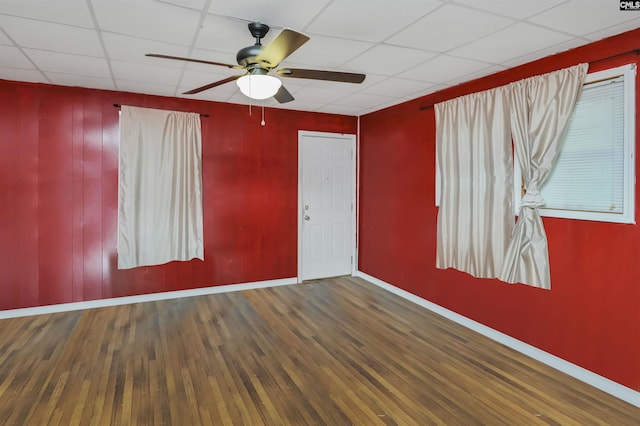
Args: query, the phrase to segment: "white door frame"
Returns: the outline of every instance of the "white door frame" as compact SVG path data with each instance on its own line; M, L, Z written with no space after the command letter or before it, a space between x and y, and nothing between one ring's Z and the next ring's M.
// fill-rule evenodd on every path
M353 207L351 213L352 235L350 241L351 255L352 261L351 274L355 275L357 268L356 242L357 230L356 214L357 208L357 201L356 197L357 187L357 158L358 154L357 150L356 135L352 134L335 133L298 130L298 195L296 211L297 211L298 235L298 249L297 256L298 260L297 275L297 282L302 283L303 232L302 232L304 212L303 201L303 178L302 173L303 169L302 148L301 148L303 137L308 136L338 138L342 139L351 144L352 152L352 180L351 201Z

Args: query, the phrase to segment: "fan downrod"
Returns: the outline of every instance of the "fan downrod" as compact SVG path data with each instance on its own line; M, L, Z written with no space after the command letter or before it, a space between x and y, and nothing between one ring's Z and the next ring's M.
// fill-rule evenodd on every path
M249 31L256 40L254 45L246 47L238 51L236 58L238 64L244 67L249 67L255 64L255 58L260 52L262 48L261 40L268 32L270 28L268 25L258 22L252 22L248 24Z

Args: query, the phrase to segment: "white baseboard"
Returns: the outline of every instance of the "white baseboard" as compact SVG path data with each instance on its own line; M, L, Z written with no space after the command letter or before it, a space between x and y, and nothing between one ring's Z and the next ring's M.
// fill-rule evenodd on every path
M410 293L358 270L355 275L369 282L442 316L515 350L588 384L635 406L640 407L640 393L632 389L592 372L542 350L491 328Z
M261 288L295 284L297 283L297 278L289 278L238 284L227 285L174 291L122 297L104 299L60 304L0 311L0 319L14 318L34 315L47 314L71 311L104 307L136 303L180 298L229 292Z

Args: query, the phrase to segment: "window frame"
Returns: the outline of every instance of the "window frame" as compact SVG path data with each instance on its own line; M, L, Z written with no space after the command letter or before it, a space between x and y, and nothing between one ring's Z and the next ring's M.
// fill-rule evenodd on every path
M584 85L617 78L621 76L624 78L623 124L624 144L624 169L623 173L624 179L624 207L622 213L613 213L563 209L539 207L538 210L541 216L548 217L595 221L617 223L635 224L635 119L635 101L636 93L635 89L636 69L635 62L620 66L591 73L587 75ZM514 155L514 206L516 215L519 214L522 195L522 191L517 189L523 187L522 175L519 163Z

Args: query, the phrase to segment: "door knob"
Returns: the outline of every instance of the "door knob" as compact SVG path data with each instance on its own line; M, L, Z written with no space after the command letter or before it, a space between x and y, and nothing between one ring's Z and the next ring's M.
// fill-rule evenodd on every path
M307 215L305 215L304 218L305 221L309 221L310 219L311 218Z

